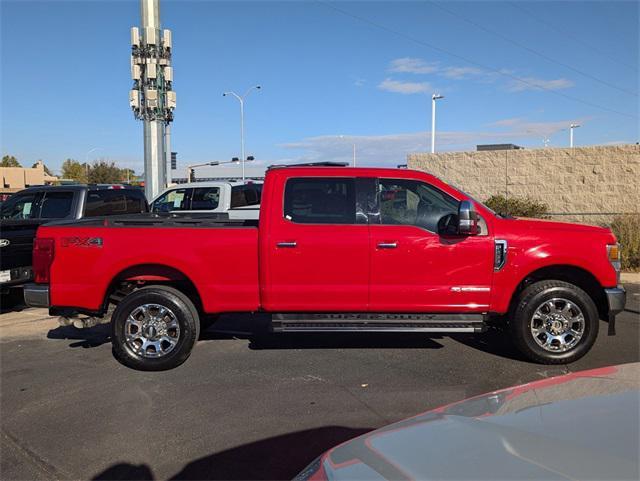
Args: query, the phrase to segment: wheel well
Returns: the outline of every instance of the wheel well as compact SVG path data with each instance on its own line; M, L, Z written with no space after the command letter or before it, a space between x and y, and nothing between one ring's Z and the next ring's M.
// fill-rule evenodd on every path
M513 294L510 307L513 307L520 293L530 285L535 282L543 280L558 280L570 283L582 289L589 295L596 305L601 319L608 319L608 305L604 290L598 280L589 272L581 268L570 265L555 265L545 267L532 272L525 277L520 283Z
M116 275L111 282L106 292L102 311L107 312L110 303L118 304L120 300L133 291L142 287L152 285L168 285L182 292L190 298L200 313L203 313L202 301L199 292L191 280L182 272L172 267L158 264L143 264L129 267Z

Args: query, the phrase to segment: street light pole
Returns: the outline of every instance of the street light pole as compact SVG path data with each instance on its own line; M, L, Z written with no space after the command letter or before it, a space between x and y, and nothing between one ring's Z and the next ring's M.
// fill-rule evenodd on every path
M432 106L431 129L431 154L435 153L435 135L436 113L436 100L445 98L444 96L437 94L432 94Z
M90 154L95 151L101 149L101 147L95 147L91 149L85 154L85 168L87 180L87 185L89 182L89 169L88 158L89 154Z
M570 148L573 149L574 145L574 129L580 127L580 125L578 124L573 124L573 122L570 126Z
M257 85L250 88L246 91L244 95L240 96L232 91L223 93L223 96L231 95L235 97L239 102L240 106L240 126L241 148L241 155L242 177L242 182L245 183L245 159L246 161L245 152L244 129L244 100L247 96L252 90L261 90L261 85Z

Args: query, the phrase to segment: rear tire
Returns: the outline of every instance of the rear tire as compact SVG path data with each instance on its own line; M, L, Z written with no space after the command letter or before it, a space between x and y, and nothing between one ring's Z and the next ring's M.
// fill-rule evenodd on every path
M153 285L136 290L125 297L118 305L112 317L112 339L113 353L117 360L126 366L137 370L156 371L172 369L183 363L189 356L200 332L200 324L198 312L192 301L183 293L169 286Z
M511 337L516 346L525 357L534 362L544 364L565 364L573 362L585 355L592 347L597 337L599 326L599 317L596 305L587 293L575 285L566 282L554 280L543 280L535 283L526 288L519 296L510 313L509 329Z

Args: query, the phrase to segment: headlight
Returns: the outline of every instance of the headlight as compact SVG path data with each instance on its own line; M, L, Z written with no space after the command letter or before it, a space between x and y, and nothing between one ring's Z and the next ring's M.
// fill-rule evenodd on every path
M607 255L610 262L616 272L617 272L618 284L620 279L621 263L621 250L619 244L612 244L607 246Z

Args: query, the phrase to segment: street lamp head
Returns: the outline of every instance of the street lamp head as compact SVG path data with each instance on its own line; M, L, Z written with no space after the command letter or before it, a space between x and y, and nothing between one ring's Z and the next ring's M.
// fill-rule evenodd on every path
M443 99L444 97L443 95L437 94L433 94L432 97L433 100Z
M246 159L246 161L253 161L255 160L254 156L248 156Z
M233 162L239 162L239 158L238 157L234 157L230 160Z
M215 166L219 165L219 161L213 161L207 164L210 166Z
M571 123L570 128L574 129L572 128L577 128L581 126L578 124L572 124Z
M258 85L254 88L258 89L261 89L261 85Z

